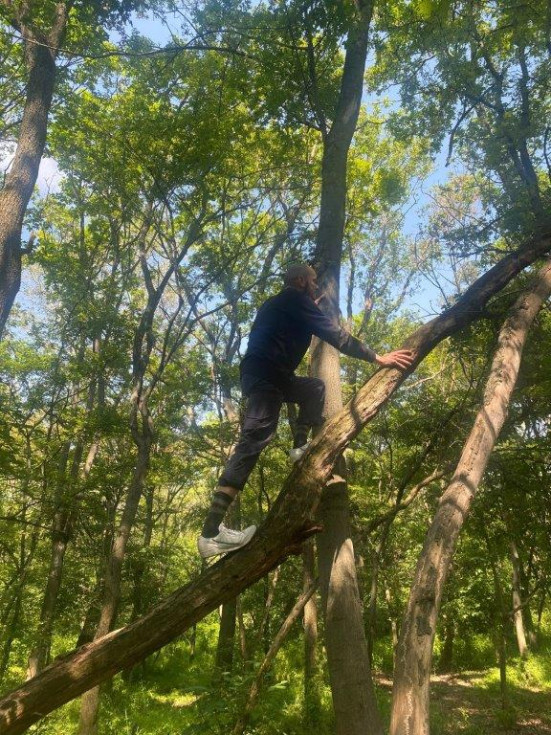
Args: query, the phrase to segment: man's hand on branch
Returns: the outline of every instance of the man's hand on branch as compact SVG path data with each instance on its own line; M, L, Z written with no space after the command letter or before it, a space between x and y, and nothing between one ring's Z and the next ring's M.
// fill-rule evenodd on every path
M406 369L411 366L413 359L413 353L409 350L396 350L383 355L376 355L375 362L382 367L392 367Z

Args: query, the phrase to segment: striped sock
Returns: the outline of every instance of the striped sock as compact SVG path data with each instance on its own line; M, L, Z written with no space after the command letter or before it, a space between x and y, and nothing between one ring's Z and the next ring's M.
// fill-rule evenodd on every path
M301 425L297 425L294 437L294 448L298 448L304 446L307 442L308 435L310 428L309 426Z
M219 527L233 498L225 492L217 491L213 494L210 508L202 530L202 536L206 538L214 538L219 532Z

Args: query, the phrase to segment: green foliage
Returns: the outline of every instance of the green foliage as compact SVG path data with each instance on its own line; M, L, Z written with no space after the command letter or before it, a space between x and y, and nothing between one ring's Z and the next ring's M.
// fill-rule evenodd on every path
M65 48L85 57L62 71L48 145L63 173L60 191L34 203L27 222L40 234L28 264L37 289L22 301L0 350L0 672L5 689L23 681L29 653L45 635L40 620L55 539L67 544L50 645L50 659L73 649L85 618L97 619L105 559L123 512L125 493L135 475L139 433L145 424L153 430L148 470L124 565L118 625L125 625L202 571L195 545L212 487L237 435L239 366L254 313L263 300L280 289L279 275L290 261L308 258L316 235L323 136L334 114L342 74L343 44L357 9L354 2L198 2L162 55L151 41L120 27L132 12L152 7L151 3L74 3ZM541 2L529 10L507 3L471 4L421 1L378 5L372 39L375 64L365 74L370 90L398 83L401 98L367 99L349 157L344 275L347 327L382 353L400 344L421 322L407 303L424 274L445 267L442 301L453 302L479 273L531 232L549 201L546 153L549 66ZM451 671L462 673L484 704L433 707L431 733L489 734L539 709L550 688L548 609L550 542L548 406L551 366L545 349L551 325L545 310L533 331L508 420L454 558L437 628L435 659L443 657L453 630ZM431 352L401 391L347 452L353 534L374 668L390 677L393 666L392 632L399 629L424 536L478 409L499 325L525 279L520 279L489 306L484 319ZM259 633L272 580L264 580L241 595L240 627L232 672L213 675L220 616L215 612L177 642L116 681L103 697L100 733L227 733L232 729L267 647L302 589L300 561L284 564L262 637ZM305 735L303 638L297 624L270 669L247 733ZM263 454L242 498L237 523L263 522L289 470L287 455L292 436L283 417L277 438ZM510 611L498 602L497 585L511 598L510 539L515 540L522 565L526 620L540 643L525 662L516 659ZM19 121L24 80L22 51L2 26L0 97L13 100L3 111L0 145L8 143ZM443 141L459 168L433 190L415 238L403 220ZM506 620L511 709L499 710L494 632ZM335 731L322 646L314 683L320 704L315 731L322 735ZM33 729L46 734L75 730L79 705L74 701ZM374 366L343 358L343 391L350 398ZM53 3L29 3L38 27L50 24ZM385 721L391 709L387 682L382 678L376 692ZM120 44L106 34L116 26L122 31ZM522 72L523 53L529 60L528 80ZM494 711L481 725L480 708Z

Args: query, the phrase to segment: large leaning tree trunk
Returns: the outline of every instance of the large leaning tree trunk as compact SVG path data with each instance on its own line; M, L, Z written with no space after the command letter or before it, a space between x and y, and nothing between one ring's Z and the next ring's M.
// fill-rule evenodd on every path
M393 704L390 735L429 735L429 691L433 644L442 593L459 534L468 514L491 453L505 421L511 396L517 379L524 345L528 331L541 307L551 293L551 262L547 262L540 271L532 287L521 295L513 307L500 332L498 344L485 390L484 399L462 453L451 482L442 496L419 558L399 640L394 681Z
M32 723L94 686L142 660L190 628L218 606L231 599L283 562L289 554L298 552L304 540L318 530L313 517L319 503L321 490L332 474L334 464L350 442L374 416L425 356L442 340L479 318L486 303L521 271L551 249L551 233L541 232L518 250L508 255L476 281L450 309L417 330L406 340L404 347L413 350L415 360L409 370L385 369L378 371L358 392L341 413L329 420L302 460L294 466L265 522L247 547L220 560L190 584L176 591L142 618L82 647L53 663L32 679L0 699L0 734L11 735L24 732Z
M337 735L382 735L382 727L375 697L364 626L350 526L348 490L344 462L340 459L335 473L322 496L320 518L323 528L317 543L321 594L325 624L325 640ZM315 259L320 285L325 297L321 307L335 320L339 320L339 287L345 219L348 154L357 123L361 103L369 33L374 4L373 0L357 2L356 16L348 34L340 92L331 128L327 131L322 127L323 147L320 219L316 244ZM343 410L339 354L332 346L316 340L312 352L311 374L324 380L326 388L325 415L330 418Z
M9 0L0 0L0 5L7 9L11 24L22 35L28 76L25 102L15 154L0 194L0 339L21 282L22 237L24 216L38 176L38 172L46 141L48 119L56 77L56 51L63 39L67 22L67 7L65 2L57 2L49 33L39 32L27 19L28 3L15 4Z

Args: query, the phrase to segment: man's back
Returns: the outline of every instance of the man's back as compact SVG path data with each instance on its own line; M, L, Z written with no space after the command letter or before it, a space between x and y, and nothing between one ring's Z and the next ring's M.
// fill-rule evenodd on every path
M309 347L313 334L349 356L373 362L376 353L330 320L318 307L314 300L305 292L292 287L287 287L275 296L268 299L260 308L253 324L249 339L248 349L242 364L242 371L257 373L262 370L266 370L274 380L279 375L291 375L299 365Z
M298 367L309 346L313 332L309 317L311 307L319 311L313 301L305 294L293 288L286 288L276 295L268 299L260 308L252 326L246 355L243 364L251 365L261 360L268 363L280 372L290 374Z

